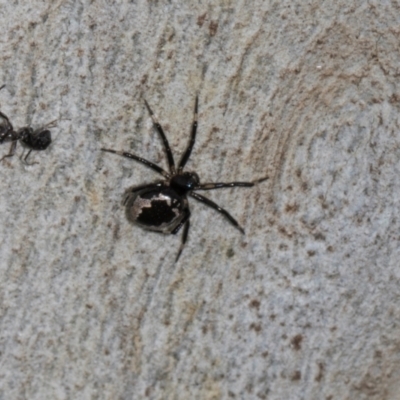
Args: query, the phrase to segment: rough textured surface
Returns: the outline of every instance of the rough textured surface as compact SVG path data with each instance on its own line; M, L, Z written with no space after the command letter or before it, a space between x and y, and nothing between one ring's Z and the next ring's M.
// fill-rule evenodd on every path
M17 157L3 161L0 167L0 277L0 399L380 399L399 399L400 387L400 223L399 214L400 180L400 52L399 3L386 1L216 1L212 6L204 2L122 1L2 1L0 7L0 82L8 85L0 93L1 108L18 128L31 122L35 127L58 118L54 144L44 153L36 153L32 159L40 163L26 168ZM101 146L132 151L165 166L163 150L142 102L144 94L164 125L175 153L180 154L187 143L196 91L200 99L198 140L189 167L197 171L203 181L248 180L268 175L270 179L253 189L220 190L207 195L230 211L247 229L244 238L214 211L192 201L192 227L189 242L178 264L173 263L180 239L143 231L127 223L120 200L127 187L159 178L153 172L127 159L98 151ZM3 155L9 145L0 146Z

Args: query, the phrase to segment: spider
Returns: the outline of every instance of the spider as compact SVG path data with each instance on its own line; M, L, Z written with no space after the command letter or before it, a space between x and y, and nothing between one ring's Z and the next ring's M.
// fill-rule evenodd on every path
M23 146L30 149L24 159L25 164L30 165L36 164L36 162L30 164L26 161L32 150L39 150L37 151L45 150L51 143L51 133L47 128L55 123L55 120L45 126L35 130L28 126L15 131L8 117L4 113L0 112L0 144L7 142L11 142L9 153L2 157L0 161L8 157L12 157L15 153L16 147L19 140ZM2 85L0 90L6 86Z
M173 155L164 131L146 100L144 102L152 120L154 127L157 131L163 143L167 157L169 168L169 173L157 165L139 156L123 151L101 148L102 151L116 154L136 161L145 165L163 176L165 180L130 188L126 193L123 203L128 221L145 229L166 234L177 234L183 226L182 241L175 260L177 263L187 239L190 226L190 211L187 195L203 203L219 212L236 228L244 235L245 231L229 213L211 200L196 192L200 190L210 190L231 187L250 187L269 178L267 177L251 182L207 183L201 184L198 174L194 172L184 172L183 169L188 161L195 143L198 121L198 96L196 96L190 141L176 169Z

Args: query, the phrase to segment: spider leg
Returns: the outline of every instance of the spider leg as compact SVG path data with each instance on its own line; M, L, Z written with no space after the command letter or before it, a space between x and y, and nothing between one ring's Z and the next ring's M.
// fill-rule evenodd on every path
M182 240L178 253L176 257L175 262L177 262L181 254L187 240L189 228L190 228L190 220L188 219L185 224L182 236Z
M132 159L139 162L143 164L164 176L165 178L169 178L169 174L164 170L160 167L153 163L143 158L127 152L113 150L111 149L101 148L101 151L117 154L124 157Z
M14 156L17 144L17 140L15 140L11 142L11 144L10 148L9 153L2 157L0 160L1 161L6 158L9 157L10 157Z
M189 195L199 201L207 205L216 210L225 216L231 223L233 225L238 229L239 229L242 234L246 234L244 230L239 224L226 210L222 208L212 201L205 197L199 194L194 192L190 192Z
M188 208L183 211L184 213L185 211L185 215L184 216L178 225L172 230L171 234L177 234L181 228L189 219L191 214L189 209Z
M231 187L250 187L254 186L254 182L237 182L221 183L217 182L219 183L206 183L198 185L194 190L210 190Z
M171 233L172 234L177 234L184 224L184 228L182 236L182 241L178 252L176 257L175 262L177 262L182 252L184 246L186 242L190 225L190 219L189 219L191 214L189 208L188 208L184 210L185 214L181 221L180 222L174 229Z
M157 130L163 142L164 146L167 156L170 172L173 176L176 173L175 164L172 152L168 141L162 127L161 126L146 100L144 100L147 109L153 122L153 124Z
M190 156L195 143L197 129L198 123L198 95L196 95L194 113L190 142L189 142L188 146L179 163L178 169L178 173L181 173L188 160Z
M221 182L213 183L207 183L201 184L194 188L194 190L210 190L223 188L238 187L251 187L258 183L259 183L268 179L268 177L264 177L264 178L259 179L252 182L239 182L219 183Z

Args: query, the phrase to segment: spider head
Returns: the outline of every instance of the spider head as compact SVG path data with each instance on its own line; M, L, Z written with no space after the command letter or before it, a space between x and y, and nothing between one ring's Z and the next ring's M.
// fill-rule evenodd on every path
M172 177L170 181L170 187L180 194L185 194L190 191L194 190L196 186L198 186L200 181L199 176L194 172L183 172Z

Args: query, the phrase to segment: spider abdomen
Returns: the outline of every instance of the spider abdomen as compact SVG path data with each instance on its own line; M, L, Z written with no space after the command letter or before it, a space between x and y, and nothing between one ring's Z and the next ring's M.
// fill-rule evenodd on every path
M166 233L171 233L176 226L180 223L184 215L183 211L187 206L188 203L186 198L178 195L174 190L166 186L144 189L137 191L133 191L128 194L125 200L126 214L128 220L133 223L141 226L146 229Z

